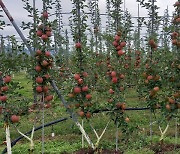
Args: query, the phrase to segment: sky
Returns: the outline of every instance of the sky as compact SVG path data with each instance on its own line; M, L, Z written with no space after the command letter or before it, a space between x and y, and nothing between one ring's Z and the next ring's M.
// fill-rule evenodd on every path
M23 5L22 0L3 0L4 3L18 25L19 26L21 25L22 21L28 22L30 19L26 16L28 15L25 9L23 9ZM178 0L157 0L156 4L160 7L159 11L159 15L163 15L164 14L164 10L168 7L170 15L171 15L174 10L173 4ZM137 16L138 14L137 9L138 11L138 2L137 4L136 0L124 0L125 2L125 7L132 15L133 16ZM19 37L16 32L12 26L9 26L4 29L5 30L0 30L0 35L6 36L9 35L16 35L18 39ZM61 0L62 4L62 12L70 12L72 7L71 2L70 0ZM99 0L99 6L101 14L106 12L106 0ZM147 12L144 8L140 8L140 16L146 16L147 14ZM64 25L68 25L68 15L64 15L63 17L63 21ZM41 0L36 0L36 5L40 10L42 7ZM0 14L4 15L3 20L9 23L9 22L5 14L3 13ZM103 17L102 17L102 23L104 26L105 22L105 18ZM27 32L23 32L25 35L26 37ZM0 18L1 21L3 19L1 18ZM32 3L33 0L31 0ZM85 0L88 1L90 0Z

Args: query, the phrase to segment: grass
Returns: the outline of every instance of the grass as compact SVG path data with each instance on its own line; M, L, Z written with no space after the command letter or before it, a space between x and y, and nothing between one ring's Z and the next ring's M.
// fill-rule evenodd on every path
M138 154L136 153L145 154L150 154L154 152L150 148L151 141L149 135L149 122L150 116L149 111L127 111L127 115L130 117L129 129L135 128L133 132L129 136L120 131L119 134L120 143L119 144L119 148L124 151L125 154ZM77 150L81 148L81 134L79 130L75 125L71 119L68 120L49 127L45 128L45 153L64 153L62 152L72 153ZM45 123L64 117L68 117L69 116L64 108L60 105L57 105L61 104L60 100L54 103L53 107L45 111ZM100 143L100 147L102 148L115 149L115 137L116 129L112 121L111 121L107 130L102 139ZM21 117L21 122L18 127L22 132L26 132L32 129L33 123L34 123L33 119L38 115L38 119L35 126L41 125L41 120L42 112L38 113L34 113ZM104 113L100 113L94 115L90 122L94 127L97 130L98 134L101 134L106 124L109 120L109 116ZM21 94L30 98L32 97L32 87L31 89L32 82L26 78L25 74L22 72L15 76L14 80L22 82L20 84L26 88L21 90ZM141 106L143 103L143 101L138 99L137 94L134 90L130 89L127 94L127 101L128 107L132 107ZM29 142L25 139L24 138L13 147L13 154L28 153ZM174 121L170 123L170 127L167 133L167 137L164 139L164 143L171 144L180 143L180 138L176 141L174 137L175 132L174 129L175 125ZM34 137L35 145L35 149L34 153L40 153L41 149L41 130L35 132ZM154 144L159 142L160 133L155 123L152 128L153 132L152 141ZM97 140L95 134L91 130L91 129L86 121L84 127L94 144ZM12 141L19 136L19 135L12 125L11 127L11 135ZM0 127L0 144L5 140L4 128ZM5 145L0 145L0 153L5 147ZM50 136L53 131L55 133L55 137ZM129 140L124 140L124 137L128 139ZM81 119L78 120L81 121ZM155 121L155 119L152 120Z

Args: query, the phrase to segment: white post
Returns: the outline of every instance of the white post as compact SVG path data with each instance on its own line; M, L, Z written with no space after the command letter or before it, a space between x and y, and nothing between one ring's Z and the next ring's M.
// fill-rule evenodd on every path
M6 136L7 148L7 152L8 154L12 154L11 147L11 143L10 134L10 130L9 125L6 125L5 130L6 128Z

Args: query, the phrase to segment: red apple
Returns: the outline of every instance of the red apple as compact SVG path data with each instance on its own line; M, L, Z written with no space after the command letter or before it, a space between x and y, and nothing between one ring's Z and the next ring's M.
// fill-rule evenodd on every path
M92 95L91 94L87 94L86 97L86 99L90 100L92 97Z
M82 91L85 92L89 91L88 90L88 86L84 86L83 88L82 86Z
M46 19L48 19L48 12L46 11L45 10L42 14L42 16Z
M86 118L91 118L91 113L89 112L86 113Z
M83 72L83 76L86 77L88 76L88 73L87 72Z
M38 30L36 33L37 36L41 37L43 33L42 32L41 30Z
M83 47L82 46L80 42L77 42L75 45L75 47L79 49Z
M52 54L48 51L46 51L45 54L46 57L50 57L51 55Z
M45 34L44 33L41 37L41 38L43 41L47 41L48 40L48 36Z
M42 69L38 64L35 68L35 69L37 72L41 72Z
M75 87L74 89L74 93L77 94L81 92L81 88L79 87Z
M125 54L126 53L122 50L119 50L118 53L119 56L121 56Z
M16 115L12 115L11 118L12 123L18 123L20 119L20 117Z
M109 93L112 94L114 93L114 90L113 89L109 89Z
M49 88L48 86L43 86L43 92L47 93L48 92Z
M119 42L120 40L120 36L118 35L116 35L114 39L115 41Z
M5 102L7 101L7 96L5 94L4 96L0 96L0 101Z
M118 81L117 77L113 77L112 80L113 83L117 83Z
M42 61L42 66L46 67L49 63L45 60Z
M42 88L41 86L37 86L36 89L37 92L40 93L44 90Z
M117 47L118 46L118 42L116 41L114 41L113 44L114 47Z
M36 55L40 56L41 54L42 56L42 51L41 50L37 50L36 53Z
M81 79L78 79L78 84L83 84L83 79L79 78Z
M116 77L116 72L114 71L112 71L111 74L112 77Z
M3 79L4 83L9 83L11 80L11 76L5 76Z
M125 47L126 46L126 42L121 42L120 45L121 47Z
M53 98L53 96L51 95L49 95L45 97L45 101L51 101Z
M51 31L46 31L46 35L49 37L53 36L52 35Z
M75 80L79 80L80 79L80 75L79 74L75 74L74 77Z
M36 80L36 82L40 84L41 83L43 82L43 78L41 77L37 77Z
M1 91L5 92L8 91L8 86L3 86L2 88L1 86Z

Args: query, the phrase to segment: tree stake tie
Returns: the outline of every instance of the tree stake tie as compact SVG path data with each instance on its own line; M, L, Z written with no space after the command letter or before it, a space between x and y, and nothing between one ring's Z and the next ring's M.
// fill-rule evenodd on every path
M162 141L163 140L166 133L169 127L169 125L168 123L164 131L163 132L160 126L159 125L159 129L161 133L160 141Z

